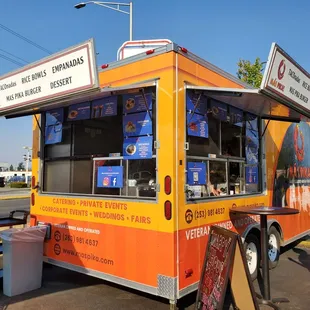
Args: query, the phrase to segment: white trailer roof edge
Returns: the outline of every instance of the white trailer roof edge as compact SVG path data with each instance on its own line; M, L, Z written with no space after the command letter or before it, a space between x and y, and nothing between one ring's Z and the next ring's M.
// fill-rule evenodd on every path
M182 53L181 46L175 43L170 43L164 46L156 48L152 54L148 55L145 52L120 60L109 63L107 68L103 69L100 67L98 67L98 73L105 71L111 70L125 65L133 63L140 60L146 59L160 55L166 53L173 51L180 54L197 63L218 74L232 81L245 88L249 88L250 89L254 87L242 81L235 76L225 71L205 60L191 52L187 51Z

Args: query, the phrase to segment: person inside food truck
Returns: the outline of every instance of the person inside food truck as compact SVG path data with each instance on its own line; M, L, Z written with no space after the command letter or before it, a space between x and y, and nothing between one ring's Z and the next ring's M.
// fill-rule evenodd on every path
M222 191L217 189L217 184L213 184L209 183L210 196L220 196L222 192L220 192Z
M210 170L210 181L208 185L210 193L210 196L216 196L225 195L226 193L225 188L220 188L220 186L223 182L222 172L218 170L212 170L214 169Z

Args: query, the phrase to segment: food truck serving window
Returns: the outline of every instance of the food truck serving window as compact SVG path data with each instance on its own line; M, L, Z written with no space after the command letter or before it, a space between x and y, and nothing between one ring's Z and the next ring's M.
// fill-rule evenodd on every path
M188 146L187 153L187 165L186 169L187 191L188 199L193 199L258 193L261 189L260 174L260 136L259 119L256 115L248 113L235 107L208 97L201 92L189 88L186 93L186 129Z
M127 91L110 96L49 111L44 114L44 130L45 134L43 139L44 151L43 191L51 193L62 193L85 194L111 196L140 197L151 199L156 197L156 150L153 145L156 140L156 87L147 87L146 88Z

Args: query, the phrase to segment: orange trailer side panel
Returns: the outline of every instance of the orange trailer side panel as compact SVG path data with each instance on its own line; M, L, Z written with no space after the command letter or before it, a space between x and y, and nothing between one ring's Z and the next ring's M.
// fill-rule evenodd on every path
M72 265L74 270L81 267L87 270L97 271L109 276L115 276L114 282L124 283L122 279L128 281L126 285L131 281L146 291L151 287L153 292L158 286L158 276L177 278L177 269L176 265L177 257L176 227L173 219L169 221L164 217L164 203L168 198L175 209L174 199L176 194L173 161L176 152L173 146L175 119L173 100L175 83L173 78L175 70L174 65L175 54L172 52L99 72L100 87L110 86L114 87L127 85L151 79L158 79L157 98L157 115L159 120L157 127L157 139L160 143L160 147L157 151L158 169L158 182L162 186L157 201L131 200L124 197L120 198L94 197L79 195L72 196L44 194L38 194L35 190L35 205L31 207L32 221L33 225L37 221L52 223L52 239L46 243L45 253L48 258L60 262ZM41 170L39 160L36 155L39 150L39 129L34 119L33 126L33 155L33 167L34 175L37 181ZM170 175L173 181L171 194L165 195L163 186L165 175ZM126 209L115 207L126 204Z
M275 218L283 228L283 235L285 242L310 228L309 189L310 182L302 182L310 178L310 161L299 161L296 166L296 154L301 152L294 142L296 138L296 124L271 121L265 133L266 173L266 193L240 197L233 196L193 203L187 203L184 187L186 183L185 175L186 143L185 122L185 82L194 85L242 88L242 86L226 77L178 53L169 52L119 66L109 68L99 73L100 87L112 87L123 86L157 78L157 138L160 146L157 150L157 182L160 186L160 191L156 202L130 200L125 197L116 198L41 194L32 189L36 203L31 207L32 225L37 221L52 223L52 239L46 243L45 253L48 258L77 267L82 267L86 273L90 270L114 277L114 282L122 283L123 279L133 283L141 285L157 293L158 283L158 276L164 276L178 282L178 296L184 295L195 288L199 279L209 233L210 225L217 224L242 234L248 226L259 222L259 216L232 217L228 210L234 206L273 205L278 196L290 206L300 208L301 214L296 216ZM34 119L33 126L33 174L38 181L41 170L40 162L37 156L39 150L39 127ZM291 188L275 187L275 176L284 169L290 180L297 179L304 185ZM297 131L298 140L303 135L304 142L310 140L309 124L303 123ZM172 220L166 220L164 214L164 204L167 199L172 203ZM172 189L171 194L164 193L164 180L168 174L172 179ZM304 148L304 157L310 156L310 145ZM291 160L285 162L286 152Z
M99 223L86 222L67 219L60 220L57 218L38 216L37 220L53 224L53 232L51 241L45 244L45 255L52 259L111 275L149 286L157 287L157 275L161 274L172 277L175 276L172 268L173 256L173 251L171 251L171 245L175 243L175 234L151 230L147 230L110 225L103 225ZM71 226L70 231L65 227Z
M265 134L266 172L266 193L241 197L224 197L207 201L198 201L194 203L187 203L183 185L186 184L184 166L179 166L178 172L179 186L179 210L178 214L179 220L179 238L179 295L182 296L195 288L199 280L210 227L213 223L242 234L249 225L259 224L259 216L244 216L236 218L229 213L230 207L261 205L274 205L274 198L275 192L274 185L279 155L288 148L293 149L294 137L288 133L291 126L295 128L296 124L270 121ZM185 83L192 85L239 88L241 86L200 65L179 54L178 61L178 124L179 140L179 160L185 161L186 152L184 147L185 141ZM286 201L288 206L298 208L302 213L288 217L281 216L270 219L279 223L283 230L284 242L309 230L310 226L309 197L309 182L305 189L297 188L286 191ZM302 132L306 135L308 124L304 123ZM293 199L293 195L304 198L299 200ZM310 132L304 137L310 139ZM308 170L310 165L310 156L309 158Z
M300 213L289 217L281 216L275 217L282 227L284 241L287 241L301 234L310 230L310 148L307 142L310 138L310 128L309 123L301 122L300 124L284 122L278 122L274 121L269 124L266 133L266 151L267 173L267 188L269 201L269 205L278 206L287 206L298 209ZM277 177L277 185L274 184Z

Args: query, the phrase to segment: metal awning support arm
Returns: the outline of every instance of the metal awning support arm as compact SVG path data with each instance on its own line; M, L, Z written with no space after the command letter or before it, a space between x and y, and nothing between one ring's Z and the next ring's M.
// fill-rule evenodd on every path
M268 119L268 121L261 136L262 137L263 137L267 129L270 122L270 119Z
M37 115L34 115L35 119L40 131L42 136L45 137L45 132L43 132L38 120Z
M147 113L148 113L151 120L152 120L152 116L149 109L147 102L146 96L144 90L144 88L141 88L140 91L142 94L143 99L145 107L146 107Z

